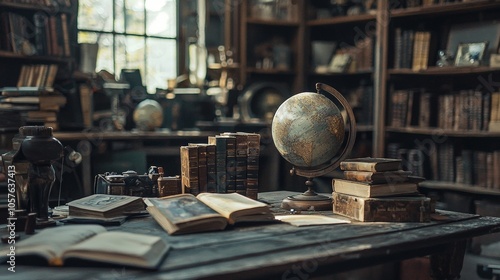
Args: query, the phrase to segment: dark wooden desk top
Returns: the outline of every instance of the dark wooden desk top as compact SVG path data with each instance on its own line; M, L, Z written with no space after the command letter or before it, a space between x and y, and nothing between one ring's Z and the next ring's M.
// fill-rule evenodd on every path
M171 244L173 248L166 257L159 271L151 272L122 268L41 267L25 266L16 266L16 272L13 279L59 279L191 279L196 278L229 279L262 278L281 279L306 279L303 277L343 271L390 261L436 253L445 250L450 243L500 230L500 218L482 217L475 215L450 212L442 212L448 219L444 221L435 221L428 223L365 223L355 222L347 224L299 227L279 223L262 225L238 226L219 232L200 233L177 236L170 236L150 217L130 220L118 227L109 227L109 230L120 230L161 236ZM290 193L287 192L259 193L261 199L270 203L275 207L279 207L279 202ZM0 267L0 275L6 275L7 266ZM277 212L285 211L276 208Z

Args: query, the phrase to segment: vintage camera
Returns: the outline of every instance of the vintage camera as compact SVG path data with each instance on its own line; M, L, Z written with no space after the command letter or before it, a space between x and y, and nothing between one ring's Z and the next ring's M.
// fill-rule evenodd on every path
M140 175L135 171L130 170L118 175L116 172L107 172L103 174L99 174L95 176L94 185L94 190L96 194L128 195L132 196L149 197L157 197L157 188L155 180L152 180L148 174Z

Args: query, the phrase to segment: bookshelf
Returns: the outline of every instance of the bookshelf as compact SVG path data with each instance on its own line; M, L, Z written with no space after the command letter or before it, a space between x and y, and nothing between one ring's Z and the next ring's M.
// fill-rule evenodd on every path
M54 1L33 0L29 1L9 0L0 2L1 23L0 28L0 70L2 94L8 91L9 96L2 100L2 108L11 115L21 115L20 122L12 127L28 124L43 124L52 126L56 131L59 125L55 119L61 104L45 103L31 103L39 108L35 111L26 109L26 104L16 103L26 96L15 96L15 86L23 90L18 90L17 95L35 95L46 96L50 95L52 99L61 97L65 98L60 91L58 84L72 79L72 75L76 62L74 58L76 53L76 21L78 6L78 0ZM45 113L49 119L40 118L40 114L33 120L34 111ZM11 103L6 99L13 99Z
M500 1L478 0L404 7L404 0L399 7L378 6L378 14L388 14L388 20L380 38L385 48L378 54L383 64L376 71L384 78L378 89L383 102L378 103L378 110L386 112L384 124L379 124L379 136L376 141L375 156L401 157L406 160L406 167L429 180L421 184L422 189L429 193L435 192L440 193L455 192L473 199L490 199L498 201L500 193L500 178L497 171L500 166L500 132L491 122L495 117L498 106L492 97L500 88L496 82L500 79L500 72L498 68L489 66L489 53L498 53L498 38L489 41L484 57L468 66L455 66L455 60L446 61L449 65L437 66L438 50L444 50L454 56L457 52L455 46L458 40L470 43L487 33L488 28L500 28L496 19L500 9ZM426 42L417 40L416 32L428 33L430 38ZM469 28L476 31L469 32L469 37L464 37L463 32ZM498 32L492 36L500 36Z
M305 1L258 1L246 0L241 3L240 22L240 51L241 57L240 80L243 85L250 86L254 83L275 83L287 90L290 95L303 91L304 87L304 19L301 12L304 8Z

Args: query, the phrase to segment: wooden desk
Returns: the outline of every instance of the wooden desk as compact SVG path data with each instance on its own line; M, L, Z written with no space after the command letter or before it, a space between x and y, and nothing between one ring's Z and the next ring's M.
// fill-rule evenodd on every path
M119 227L110 227L109 230L120 230L161 236L173 246L159 271L150 272L118 268L39 267L27 266L16 266L16 272L13 279L87 279L191 279L195 278L224 279L304 279L386 262L430 254L434 278L439 279L456 279L461 269L467 238L500 230L500 218L482 217L476 215L445 212L449 219L445 221L425 223L362 223L354 222L350 224L307 227L296 227L285 224L271 224L256 226L240 226L218 232L201 233L178 236L169 236L150 217L130 220ZM260 193L260 197L276 206L289 192ZM7 271L0 271L0 275L6 275ZM6 270L8 266L0 266ZM279 213L284 211L276 208Z

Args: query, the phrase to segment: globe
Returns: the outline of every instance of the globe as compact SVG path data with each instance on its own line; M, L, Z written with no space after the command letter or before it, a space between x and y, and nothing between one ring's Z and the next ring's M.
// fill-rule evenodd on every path
M136 125L137 129L144 131L150 131L154 130L162 125L163 119L163 110L161 106L156 100L147 99L140 102L135 109L133 115L133 119Z
M309 168L319 166L328 162L337 154L344 140L345 131L343 118L339 109L332 101L322 94L311 92L302 92L291 97L281 104L274 116L272 124L272 137L275 145L279 153L289 162L295 166Z
M316 83L317 93L311 92L304 92L294 95L283 102L276 111L273 118L271 130L273 141L278 151L284 159L293 165L291 174L307 177L306 185L309 189L302 194L288 197L282 201L282 208L304 210L326 210L332 207L331 198L316 194L312 189L314 177L322 176L333 171L348 154L352 148L355 140L356 126L352 109L343 96L333 88L325 84ZM337 104L341 105L345 112L346 120L343 115ZM333 98L329 98L322 92L329 92ZM349 125L347 130L345 124Z

